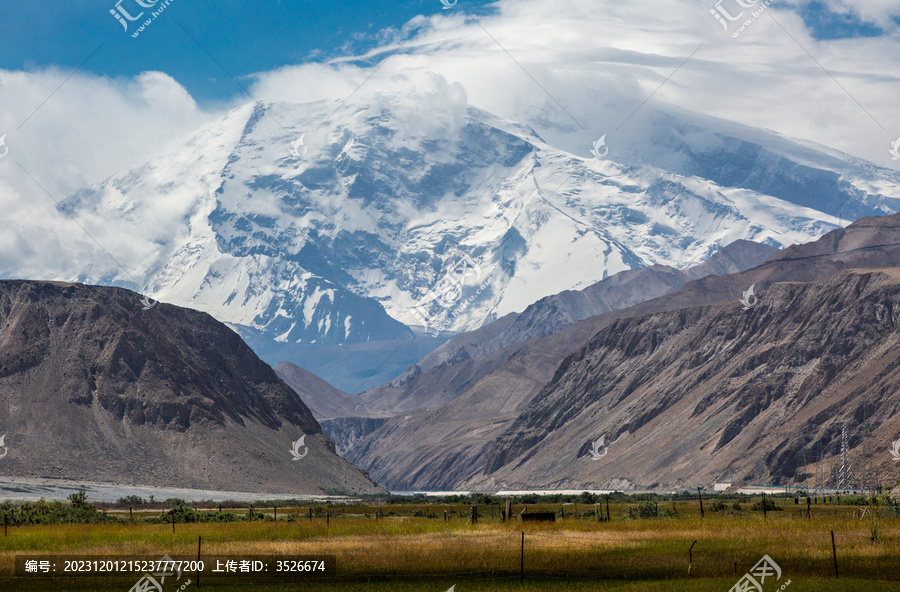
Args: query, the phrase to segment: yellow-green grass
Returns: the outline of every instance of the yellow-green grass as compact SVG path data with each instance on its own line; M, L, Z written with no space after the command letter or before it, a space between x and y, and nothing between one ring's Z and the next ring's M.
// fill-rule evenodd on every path
M327 525L324 516L309 521L304 508L296 517L290 509L278 509L279 521L179 524L151 524L28 526L9 528L9 537L0 536L0 590L54 589L46 583L11 579L16 554L137 555L196 555L198 537L202 537L202 555L335 555L338 563L337 579L303 585L307 590L355 590L442 591L457 583L456 592L492 590L612 590L626 592L641 590L727 590L766 553L775 560L795 590L900 590L900 518L879 517L877 541L871 541L871 519L854 517L855 507L813 506L813 517L807 520L804 507L787 506L784 512L770 512L765 519L760 512L708 512L701 520L697 503L680 502L677 517L626 519L627 504L611 504L612 522L597 522L588 518L594 506L578 506L582 519L569 518L553 523L501 523L483 505L478 525L459 517L467 508L458 505L444 523L442 506L379 506L380 511L403 514L375 521L375 506L331 508ZM268 585L239 578L215 582L215 590L244 590L253 585L254 592L297 590L298 584ZM99 584L68 578L59 589L108 589ZM835 580L830 531L834 531L841 578ZM525 535L525 584L519 583L523 531ZM561 508L557 505L529 506L529 512ZM412 517L416 511L439 518ZM689 574L689 549L693 542L692 561ZM576 510L569 504L565 509L569 516Z

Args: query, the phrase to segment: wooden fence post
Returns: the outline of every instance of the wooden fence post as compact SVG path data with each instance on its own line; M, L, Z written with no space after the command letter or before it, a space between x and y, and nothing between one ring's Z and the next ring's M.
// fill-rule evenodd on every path
M521 533L521 541L520 564L520 583L524 581L524 550L525 534L523 530Z
M703 505L702 494L701 489L702 488L698 487L698 493L700 505L701 518L705 517Z
M835 573L835 577L838 578L839 576L838 570L838 566L836 554L836 547L835 542L834 531L831 531L831 536L833 552L833 556Z

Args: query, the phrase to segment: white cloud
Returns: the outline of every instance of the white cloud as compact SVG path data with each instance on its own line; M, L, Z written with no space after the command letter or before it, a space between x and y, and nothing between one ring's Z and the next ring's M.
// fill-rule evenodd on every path
M364 84L365 91L389 88L396 73L411 77L432 71L464 86L471 104L506 117L528 121L546 137L566 147L565 135L583 125L591 131L567 141L583 146L585 137L616 127L649 95L656 101L774 131L788 136L815 142L891 167L887 149L900 132L895 105L896 88L900 78L900 40L896 33L878 38L815 41L798 15L775 4L736 39L725 33L709 12L715 3L651 0L627 3L566 0L550 3L533 0L502 0L495 15L466 20L461 12L416 20L414 37ZM267 100L303 100L350 95L372 72L340 61L327 65L300 65L257 75L254 95ZM868 15L898 13L898 8L884 3L843 1L841 6ZM702 43L692 60L677 68Z
M886 166L896 166L886 151L900 132L895 103L900 73L900 34L889 18L900 13L895 0L828 0L835 10L847 10L885 27L889 34L878 38L816 41L798 16L778 0L737 39L732 39L709 13L714 1L646 0L627 2L588 0L500 0L495 15L467 18L464 3L433 17L417 17L401 30L378 33L383 45L368 55L376 65L384 55L394 54L377 69L362 60L342 59L326 64L305 64L260 73L253 78L252 94L261 100L333 101L336 108L349 97L348 107L366 95L443 76L447 97L433 95L435 113L469 104L531 125L547 140L584 155L597 135L617 129L640 133L640 116L622 124L645 99L727 119L832 147ZM149 72L130 80L114 80L78 73L60 87L69 73L49 69L35 72L0 71L0 134L7 133L9 155L0 162L0 277L10 269L25 269L34 277L58 277L84 266L72 262L96 260L96 248L84 233L53 208L52 202L16 164L25 168L57 199L144 161L222 112L203 113L182 86L164 73ZM128 256L127 236L101 240L110 251ZM409 113L410 121L427 130L427 114ZM451 114L436 126L457 121L459 113ZM695 56L681 67L683 60L697 49Z
M0 253L0 277L14 270L34 278L67 277L77 269L85 269L89 262L103 256L91 238L71 220L57 211L53 200L61 200L81 188L152 158L154 153L183 139L185 132L201 125L212 116L201 112L184 88L166 74L149 71L131 80L119 81L77 73L66 82L69 73L54 69L35 72L0 71L0 134L5 133L9 152L0 162ZM94 229L106 249L121 255L128 250L101 229Z

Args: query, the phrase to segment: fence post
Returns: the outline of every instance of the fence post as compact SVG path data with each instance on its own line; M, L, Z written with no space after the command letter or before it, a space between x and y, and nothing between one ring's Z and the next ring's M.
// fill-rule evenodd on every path
M767 519L767 500L765 492L763 492L762 495L762 503L764 516L764 520Z
M695 539L689 549L689 563L688 574L690 575L692 567L692 550L697 541Z
M8 536L8 516L5 512L4 515L4 536Z
M599 505L595 503L595 516L596 522L600 522L600 514L598 506Z
M478 517L477 516L477 506L472 505L471 509L470 524L475 525L473 524L477 524Z
M523 530L521 533L521 541L520 564L520 583L524 581L524 550L525 534Z
M833 556L835 573L835 577L838 578L839 576L838 570L838 566L836 554L836 548L834 535L834 531L831 531L831 536L833 552Z
M174 510L173 508L171 516L172 520L172 532L175 533L175 519Z
M326 510L326 527L328 527L330 523L330 511L328 510Z
M512 513L511 506L511 501L507 498L505 505L505 516L504 521L509 521L511 518L511 511Z
M133 508L129 506L129 510L130 522L133 523Z
M806 498L807 504L807 511L808 519L811 519L811 502L809 497L808 494Z
M705 517L703 505L702 494L701 489L702 488L698 487L698 493L700 506L701 518Z
M611 518L609 506L609 496L607 493L606 500L606 520L611 522Z

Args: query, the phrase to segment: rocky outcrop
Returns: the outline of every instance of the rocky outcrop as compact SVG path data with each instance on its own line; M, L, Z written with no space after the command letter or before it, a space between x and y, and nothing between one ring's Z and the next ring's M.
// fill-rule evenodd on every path
M481 471L493 439L501 435L552 375L561 360L590 339L603 315L573 324L576 320L674 291L693 278L749 268L778 251L764 245L740 241L723 249L705 263L683 271L660 266L617 274L580 292L568 292L539 301L520 314L503 318L477 331L457 336L415 365L406 376L364 394L371 408L399 413L380 428L352 443L338 444L350 460L365 468L378 480L393 489L451 489ZM510 339L523 339L505 346ZM331 434L340 442L339 434Z
M286 384L246 346L237 334L207 314L161 303L145 310L139 295L123 289L51 282L0 281L0 426L10 453L0 461L0 475L20 477L79 479L128 485L144 485L301 494L337 490L371 492L379 490L364 473L339 457L308 408ZM301 462L292 462L291 443L304 435L308 452Z
M520 451L512 441L495 442L521 414L529 411L531 400L553 379L562 361L616 321L721 302L741 308L737 301L754 283L757 294L764 294L777 282L808 282L824 280L849 269L893 266L900 262L900 215L878 218L863 218L845 229L835 230L814 243L790 247L754 268L738 273L708 276L689 282L672 293L623 309L582 320L554 334L520 343L492 369L470 378L465 391L441 405L396 417L355 445L347 457L387 486L407 489L506 488L513 485L503 472L523 461L533 450L527 446ZM523 488L545 483L546 474L518 472L513 476ZM833 454L820 443L815 454ZM588 436L580 433L577 448L588 442ZM666 414L668 421L679 422L684 419ZM448 374L453 365L434 369ZM491 472L483 474L490 454ZM644 339L658 339L651 332ZM668 452L655 451L668 459ZM634 419L623 422L634 427ZM532 438L530 430L521 437ZM648 371L638 369L636 377ZM770 474L761 468L759 475Z
M747 310L735 301L620 319L597 334L590 342L564 360L551 380L490 449L482 476L467 483L484 487L605 487L617 479L626 479L640 487L690 487L718 482L815 485L815 461L823 455L820 480L835 462L843 426L849 433L857 486L888 474L892 460L885 449L900 429L900 400L895 387L900 379L900 329L900 268L843 271L817 283L775 283L760 294L757 305ZM591 461L586 444L605 434L609 453L599 462ZM864 458L864 447L881 450L876 459Z

